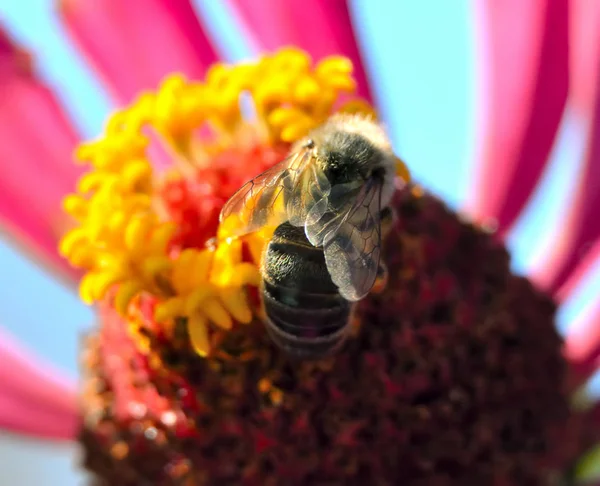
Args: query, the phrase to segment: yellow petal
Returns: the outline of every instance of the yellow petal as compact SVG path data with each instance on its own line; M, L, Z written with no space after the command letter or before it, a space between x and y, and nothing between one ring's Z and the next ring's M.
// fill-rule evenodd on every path
M319 97L320 92L320 88L319 84L313 77L309 76L305 76L297 82L294 92L295 99L299 102L304 104L309 103L313 101Z
M204 357L208 355L210 348L206 319L202 316L196 314L188 318L188 333L192 347L200 356Z
M128 188L134 188L141 180L149 178L152 174L152 168L148 161L143 159L133 161L127 164L122 173L122 178Z
M120 285L115 297L115 307L120 314L125 315L127 311L129 304L134 297L141 291L143 290L143 286L141 282L136 280L130 280Z
M211 286L207 285L196 289L188 295L185 299L185 306L184 311L186 315L191 315L201 308L200 307L205 305L206 299L215 295L215 289Z
M303 137L313 128L314 124L311 120L302 120L297 123L287 126L282 130L281 135L281 139L286 142L293 142Z
M86 216L89 202L81 196L72 194L67 196L63 200L63 207L65 211L76 219L80 221Z
M206 80L208 84L217 87L221 87L227 80L231 71L231 67L223 63L214 63L208 70L206 76Z
M273 77L269 81L255 88L253 95L253 98L258 112L264 112L269 106L280 102L289 98L289 92L290 88L286 84L284 80L279 81Z
M272 111L268 117L268 121L271 126L282 129L286 126L301 121L305 120L307 116L300 108L292 107L280 107Z
M86 243L87 239L87 235L84 229L80 228L76 228L65 235L60 242L59 246L59 250L60 254L68 258L73 253L75 249Z
M95 274L91 273L87 273L82 279L80 283L79 290L79 294L81 299L85 304L90 305L94 304L93 289Z
M94 249L91 245L81 245L74 248L72 252L68 257L70 264L76 268L91 269L95 267L96 261L96 255Z
M356 81L350 75L340 74L335 74L337 75L328 76L322 81L331 88L337 91L347 92L351 93L355 91L357 86Z
M136 217L135 217L130 220L126 227L124 237L124 242L127 249L134 253L140 253L147 244L148 242L148 237L154 222L152 217L148 214Z
M266 242L260 235L250 235L246 241L252 258L256 265L260 265L262 258L262 256Z
M105 172L94 171L86 174L81 177L77 184L77 189L80 193L85 194L95 190L107 180L116 176L103 173Z
M189 270L190 266L196 257L198 250L194 249L186 249L180 253L173 263L172 279L172 283L175 289L179 292L183 292L190 291L193 287L191 284L191 278Z
M213 263L213 256L210 250L196 251L193 261L187 271L190 273L190 281L194 287L208 283L210 270Z
M123 279L123 274L119 272L101 272L94 278L91 290L93 299L97 301L103 298L108 290L115 284L119 282Z
M75 153L75 157L77 161L82 162L88 162L93 160L99 151L98 149L100 148L103 141L102 139L99 139L84 143L83 143L77 147Z
M176 223L164 223L157 227L152 234L150 243L151 253L155 253L162 254L166 253L166 251L168 244L173 237L178 228Z
M163 322L171 318L179 316L184 314L184 308L185 300L181 297L175 297L162 302L155 307L154 317L157 322Z
M123 109L114 112L109 118L105 124L105 131L109 134L114 134L118 133L123 130L125 124L129 114L129 110Z
M317 75L325 77L334 74L351 74L353 70L353 66L351 61L347 58L342 56L329 56L318 63L315 71Z
M108 218L107 226L110 233L121 236L124 232L127 226L128 220L127 215L122 211L116 211L111 215L105 215L109 217Z
M373 120L377 120L377 115L373 107L366 101L362 99L353 99L343 104L338 111L342 113L355 114L361 114Z
M128 267L129 262L125 254L119 253L112 253L105 251L101 253L97 252L96 262L99 269L105 269L112 268L117 269L121 269L125 271L124 269Z
M128 129L138 133L141 128L146 122L150 121L154 110L156 97L154 93L147 92L141 94L137 99L134 105L129 109L125 123Z
M235 265L239 264L242 260L242 240L233 240L231 241L220 244L217 249L213 252L214 256L212 264L212 268L210 278L211 281L219 285L227 285L233 276L232 271Z
M242 263L234 267L233 271L232 284L239 287L248 285L255 286L255 287L259 286L262 280L262 277L259 270L257 266L249 263Z
M155 257L150 257L144 260L141 265L143 273L145 277L153 280L158 275L167 271L171 268L172 262L168 257L164 256L153 256Z
M203 305L201 310L212 322L223 329L228 330L232 328L233 322L229 313L225 309L220 302L215 299L208 299Z
M223 304L229 313L238 321L245 324L251 323L252 317L252 312L248 303L244 290L240 288L225 288L220 291L220 297Z
M185 76L179 73L175 73L167 76L162 83L159 90L171 93L178 93L185 88L187 82Z
M241 225L242 222L239 214L233 214L229 216L224 220L220 222L219 227L217 233L217 240L224 240L235 235L236 231Z

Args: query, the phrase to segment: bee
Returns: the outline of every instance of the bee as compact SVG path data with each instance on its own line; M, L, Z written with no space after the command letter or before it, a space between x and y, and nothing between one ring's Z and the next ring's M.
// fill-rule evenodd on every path
M389 204L395 190L395 177L398 172L408 178L406 167L393 153L390 143L382 127L370 119L354 115L335 115L293 146L288 157L242 186L224 206L220 216L221 221L236 213L242 222L236 236L247 234L266 226L277 226L263 253L261 267L263 282L261 289L263 305L267 317L266 328L272 340L291 356L299 358L322 358L338 350L348 336L353 306L373 289L377 279L383 279L386 274L385 267L381 262L382 222L390 221L392 213Z

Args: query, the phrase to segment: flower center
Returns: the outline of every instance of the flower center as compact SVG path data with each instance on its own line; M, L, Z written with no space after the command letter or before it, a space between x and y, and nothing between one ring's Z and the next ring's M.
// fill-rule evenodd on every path
M329 57L314 65L306 54L296 49L284 49L255 63L232 65L217 64L210 69L204 81L188 81L178 74L168 77L156 93L144 93L130 106L114 114L107 123L104 134L97 140L80 145L76 155L78 160L92 167L79 181L76 193L65 197L64 208L78 223L60 242L60 251L73 265L86 271L80 283L80 296L88 305L101 300L112 306L125 317L133 316L140 294L155 300L154 320L169 327L176 318L187 319L190 341L198 353L204 356L210 353L213 333L228 331L237 323L248 324L259 311L249 298L248 290L260 284L259 263L264 245L274 228L269 228L241 238L231 238L235 217L218 224L218 215L223 204L244 182L282 159L294 142L322 123L334 112L374 113L367 103L353 96L356 85L350 61L341 57ZM205 244L214 236L217 242L212 246Z

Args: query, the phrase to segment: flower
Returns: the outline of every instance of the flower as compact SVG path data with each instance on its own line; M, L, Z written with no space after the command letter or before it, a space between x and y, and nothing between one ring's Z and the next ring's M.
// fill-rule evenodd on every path
M497 235L504 234L526 202L546 159L568 95L566 2L535 1L515 25L512 6L485 6L492 55L491 100L481 175L470 212L474 222L464 221L437 199L414 185L399 191L393 202L399 217L386 241L385 254L391 277L385 290L358 303L354 335L341 354L316 362L290 362L273 345L264 332L255 290L261 278L256 265L269 232L233 239L229 220L218 226L217 216L225 200L246 180L282 158L293 142L337 111L368 112L369 93L344 2L303 1L302 11L320 11L313 17L332 44L313 45L305 32L283 28L298 15L293 2L279 10L268 2L251 10L244 1L231 2L268 48L289 41L309 49L317 61L297 49L284 49L247 64L211 67L204 78L202 66L215 56L197 26L189 21L189 4L152 0L142 8L105 1L89 8L71 0L62 4L63 14L76 37L124 100L135 99L112 117L100 139L80 146L77 157L91 168L63 204L73 219L59 251L85 273L79 286L82 299L98 303L98 328L84 344L83 444L86 465L100 481L129 485L151 480L154 484L351 484L368 481L390 484L538 484L565 469L598 437L592 414L576 414L569 410L569 397L595 368L597 340L581 345L578 333L566 340L567 363L561 356L562 343L553 327L556 303L526 280L509 272L509 257ZM139 60L154 69L123 70L92 28L108 13L149 25L158 18L165 19L165 43L178 41L178 59ZM597 244L593 224L577 224L596 198L593 166L598 153L592 144L571 233L553 265L533 277L563 300L584 272L566 273L583 241L594 242L581 265L590 266ZM48 387L48 420L38 420L37 433L61 437L65 429L44 428L47 422L66 423L71 408L57 402L58 388ZM52 239L34 216L46 206L42 202L29 214L2 213L16 224L25 221L28 241L42 245ZM43 93L47 107L52 100L15 54L8 42L10 80ZM590 116L595 90L576 82L572 88L579 109ZM504 43L509 35L519 39L521 70L502 70L505 53L517 54ZM17 403L30 404L36 398L20 380L4 378ZM597 78L585 55L571 66L575 79ZM5 409L5 424L27 431L33 424L15 423L16 407ZM117 29L121 46L130 50L135 29ZM575 1L571 18L597 20ZM189 74L167 76L156 92L145 91L175 67ZM533 100L507 120L503 106ZM485 229L490 217L497 219L498 234ZM498 136L509 149L498 151Z

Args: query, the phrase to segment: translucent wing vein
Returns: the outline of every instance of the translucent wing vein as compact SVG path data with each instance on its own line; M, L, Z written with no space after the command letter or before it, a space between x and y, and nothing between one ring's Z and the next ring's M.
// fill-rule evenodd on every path
M362 188L354 203L343 216L336 228L331 230L325 237L324 249L325 257L329 272L333 281L339 289L340 294L349 301L356 301L362 299L372 288L376 279L380 260L381 242L381 224L380 220L382 183L375 179L369 179Z

